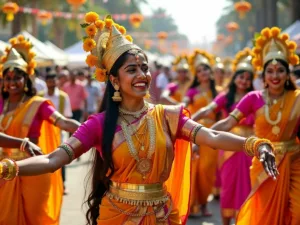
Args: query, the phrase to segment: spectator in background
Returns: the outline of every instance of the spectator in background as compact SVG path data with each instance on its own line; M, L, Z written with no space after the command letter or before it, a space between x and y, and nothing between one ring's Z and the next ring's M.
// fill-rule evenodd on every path
M92 75L89 72L86 76L87 80L87 83L85 87L88 94L87 101L87 110L88 116L92 114L96 113L99 108L100 104L101 106L101 101L103 96L100 89L99 88L93 81ZM84 118L86 120L87 118L88 117Z
M69 81L70 75L68 70L64 69L59 73L58 74L58 88L61 89L62 89L65 84Z
M41 79L40 78L40 74L38 70L35 70L34 82L37 93L42 91L46 91L47 87L45 81Z
M152 80L151 82L149 91L151 96L151 102L154 103L158 103L160 98L160 91L156 84L157 82L156 80L158 75L162 72L161 71L162 66L155 61L154 64L155 68L153 72L151 72Z
M258 72L257 73L257 74L253 81L253 84L254 90L260 90L264 89L264 82L262 76L262 72L260 71Z
M165 90L170 81L170 68L166 66L164 67L163 68L163 72L158 75L156 79L156 86L159 90L159 95L160 97L163 91L164 90Z
M67 118L71 118L72 117L72 113L70 101L68 94L58 89L58 83L56 71L49 71L46 76L45 78L47 87L47 89L48 90L39 92L38 95L45 98L50 100L53 104L56 110L61 113L61 114ZM68 193L65 185L66 177L65 167L62 167L62 175L64 187L64 196ZM68 133L64 131L61 131L61 139L62 143L69 137Z
M62 90L66 92L69 96L71 104L72 112L72 119L74 119L80 122L83 116L85 118L87 115L87 110L86 112L87 106L87 99L88 95L84 87L81 82L76 79L77 74L74 71L70 73L70 81L64 84L63 88Z
M78 71L77 76L78 81L80 81L84 87L85 86L87 85L86 74L88 74L84 72L86 71Z

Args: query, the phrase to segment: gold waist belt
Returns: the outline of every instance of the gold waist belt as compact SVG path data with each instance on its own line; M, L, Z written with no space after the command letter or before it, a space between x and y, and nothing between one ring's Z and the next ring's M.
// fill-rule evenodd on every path
M21 152L19 149L15 148L5 148L5 149L0 147L0 160L5 158L9 158L14 160L17 161L31 157L26 153L28 152Z
M299 151L300 149L300 145L295 141L297 140L289 140L291 141L277 142L272 142L275 148L275 152L273 153L278 154L283 154L287 152L294 151Z
M120 202L127 204L133 205L152 206L161 204L167 202L170 198L165 186L162 184L135 184L123 183L111 182L109 190L106 194L110 199L114 199Z

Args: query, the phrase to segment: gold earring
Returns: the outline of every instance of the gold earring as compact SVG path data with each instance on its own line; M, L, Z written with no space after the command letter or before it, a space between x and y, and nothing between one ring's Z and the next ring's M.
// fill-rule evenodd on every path
M7 90L4 86L3 88L3 92L7 92Z
M28 90L27 84L25 84L24 89L25 92L28 92L29 88Z
M286 83L286 87L287 86L290 84L289 79L287 79Z
M114 94L112 98L114 102L121 102L122 100L122 98L119 91L119 87L120 86L116 85L114 86L115 90Z
M146 99L150 99L151 97L149 90L148 89L144 98Z

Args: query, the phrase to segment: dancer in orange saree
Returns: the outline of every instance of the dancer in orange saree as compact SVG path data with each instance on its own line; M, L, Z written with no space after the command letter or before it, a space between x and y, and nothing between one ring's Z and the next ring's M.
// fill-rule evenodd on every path
M175 105L181 103L189 87L191 79L190 74L188 60L187 56L183 55L184 56L178 56L173 64L176 72L176 79L175 81L168 84L167 88L163 92L161 96L161 100L160 103L162 104Z
M60 144L58 128L52 125L55 121L58 127L71 131L75 131L79 124L73 122L65 119L53 108L51 103L42 98L36 96L29 75L34 68L35 64L32 58L33 53L24 45L32 45L20 35L17 39L11 40L12 46L7 53L2 69L3 75L2 100L0 102L0 131L11 136L24 139L19 149L6 147L0 150L0 158L3 159L8 157L17 161L31 156L24 150L31 145L28 141L29 139L38 144L45 154L49 153ZM59 223L59 219L62 200L62 184L60 171L56 171L55 173L42 175L35 177L19 177L11 182L0 183L0 206L1 210L0 217L0 224L31 225L40 225L44 224L55 225ZM18 53L21 52L24 58Z
M300 224L300 202L299 198L300 192L300 185L299 176L300 172L299 135L300 113L300 93L292 82L290 78L289 64L293 65L297 63L299 59L295 54L296 44L289 41L287 34L281 34L278 27L263 29L260 36L256 39L255 46L253 50L254 56L253 64L257 70L263 69L263 77L265 84L265 89L261 91L254 91L247 94L239 103L236 108L227 119L227 127L229 128L235 125L240 119L253 113L255 114L255 124L254 128L255 136L269 138L275 147L275 151L276 163L279 169L280 174L277 180L268 179L257 159L253 158L250 174L252 189L246 201L241 208L237 218L237 225L293 225Z
M213 191L216 178L218 152L208 146L202 145L197 149L199 150L194 152L192 163L192 183L191 206L191 214L195 214L199 212L199 205L201 205L201 214L204 216L211 216L211 214L206 207L208 197ZM215 86L215 82L212 76L212 71L211 67L213 66L214 60L210 54L201 50L195 50L193 54L190 58L190 64L191 70L194 75L194 81L183 100L191 114L208 105L216 97L217 93ZM213 112L208 115L197 122L198 122L206 127L212 126L216 120L216 114Z
M19 171L19 176L37 175L55 171L87 151L92 147L95 154L93 168L91 192L87 200L89 208L87 214L88 224L97 225L115 224L130 225L172 225L185 224L189 206L190 178L190 155L189 140L199 145L204 144L214 148L220 148L233 151L237 149L242 150L245 143L245 150L260 157L266 156L263 162L267 162L267 168L270 176L276 176L272 146L268 140L255 139L256 146L249 146L249 139L226 133L219 133L204 127L188 118L188 113L180 106L168 106L147 104L144 100L150 85L151 77L146 56L140 48L125 38L125 32L124 28L112 22L109 16L103 22L96 13L90 12L85 17L86 23L94 25L105 24L89 39L84 41L85 50L92 51L87 61L91 65L97 64L97 80L109 79L107 86L101 113L91 116L67 141L51 154L31 158L16 162L5 158L0 163L0 176L7 180L16 177ZM96 45L92 49L87 43L94 39Z

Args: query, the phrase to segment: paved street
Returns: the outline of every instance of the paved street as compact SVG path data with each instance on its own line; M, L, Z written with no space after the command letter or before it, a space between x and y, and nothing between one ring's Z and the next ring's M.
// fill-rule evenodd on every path
M84 180L89 168L88 164L89 154L84 154L81 158L79 162L76 161L69 165L67 169L67 188L69 192L69 195L65 196L63 206L61 220L61 225L85 225L85 221L84 208L83 209L82 204L84 197L84 191L85 193L84 184L85 184ZM221 225L219 214L219 207L217 202L213 201L209 205L210 210L214 213L214 216L210 218L205 218L197 217L189 219L188 225Z

